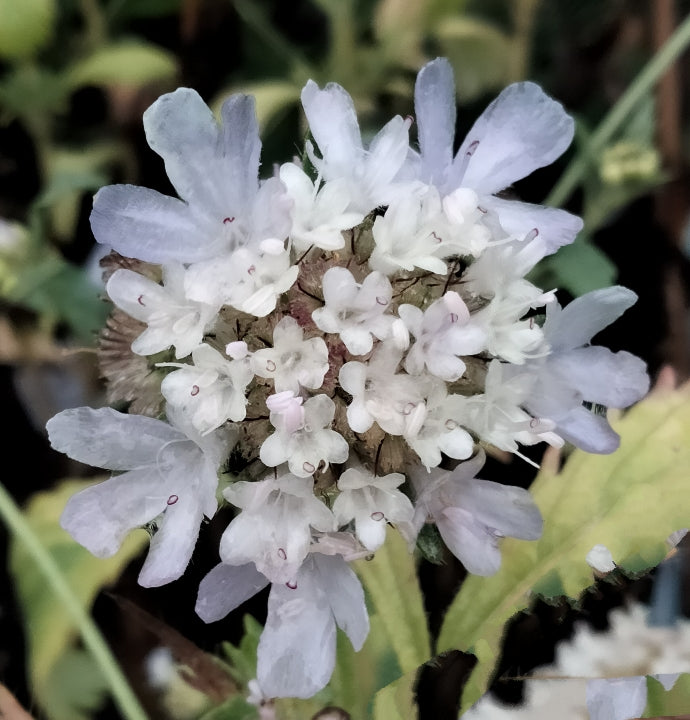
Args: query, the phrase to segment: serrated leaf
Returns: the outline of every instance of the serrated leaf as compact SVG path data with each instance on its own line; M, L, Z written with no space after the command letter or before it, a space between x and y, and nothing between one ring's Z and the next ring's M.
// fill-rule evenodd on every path
M56 692L61 689L64 694L68 689L64 684L55 682L54 675L76 636L76 632L69 615L46 586L44 578L20 542L13 540L10 550L10 571L13 577L19 605L22 609L27 641L27 663L32 692L47 714L56 720L75 720L78 716L78 702L76 697L63 694L55 706L74 709L72 715L51 715ZM118 554L110 558L97 558L75 542L59 525L59 518L69 497L93 483L81 480L65 480L54 489L34 495L25 509L26 520L36 535L62 570L72 589L85 607L90 607L100 590L115 581L127 563L131 561L147 543L148 538L144 532L130 533Z
M536 593L551 596L558 592L576 601L594 581L592 570L584 559L593 546L601 544L608 548L621 572L640 573L658 564L666 553L665 539L676 530L690 526L690 480L687 469L690 465L690 383L677 390L656 391L613 424L622 437L618 452L604 456L574 451L559 473L553 461L545 461L530 491L545 519L544 535L537 543L506 539L502 546L502 567L496 575L489 577L469 576L445 616L438 643L439 652L455 649L472 652L478 661L464 689L462 703L463 711L485 692L498 657L505 624L517 613L527 608Z
M361 580L377 614L381 620L402 672L414 670L430 658L430 640L420 587L418 582L414 557L409 552L400 533L389 530L384 544L371 560L360 560L352 564L353 568Z
M0 0L0 57L11 60L30 56L46 42L52 34L56 8L55 0Z
M127 41L102 47L89 56L73 64L66 73L67 83L74 89L88 85L99 86L122 85L138 87L154 82L173 78L177 71L177 62L174 55L161 47L137 41Z

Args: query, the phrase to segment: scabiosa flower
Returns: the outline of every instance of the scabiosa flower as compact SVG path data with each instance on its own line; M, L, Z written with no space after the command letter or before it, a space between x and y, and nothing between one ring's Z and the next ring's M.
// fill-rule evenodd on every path
M339 85L307 83L301 97L314 143L306 142L307 163L287 162L268 179L258 180L260 141L251 98L236 94L223 105L219 125L194 90L182 89L162 97L144 114L147 139L161 156L180 200L128 185L105 188L96 195L91 221L97 239L128 257L107 283L117 310L109 325L129 328L101 358L105 365L117 354L117 373L108 364L109 397L155 414L165 405L166 419L82 409L59 415L48 424L53 445L74 457L125 473L72 498L62 520L77 540L99 555L112 554L128 530L146 523L154 535L141 583L158 585L180 576L190 558L202 518L215 512L219 470L223 472L223 498L235 512L220 541L220 562L201 583L196 611L207 622L215 621L269 584L268 618L258 649L257 681L263 698L313 695L327 683L334 664L336 625L360 648L369 630L363 591L348 563L378 550L392 524L413 548L423 523L435 523L444 542L472 573L490 574L500 567L500 537L538 539L543 521L527 491L477 479L485 445L521 455L520 445L573 441L598 452L613 449L610 427L590 409L601 404L625 407L647 390L643 364L631 356L588 345L594 333L616 318L634 299L620 287L586 296L561 311L552 288L538 288L524 277L546 255L573 240L582 222L566 212L497 197L496 193L559 156L572 140L573 123L560 105L531 83L512 84L490 105L454 155L455 102L450 64L438 58L420 70L415 91L419 147L409 146L410 119L395 117L365 146L350 96Z

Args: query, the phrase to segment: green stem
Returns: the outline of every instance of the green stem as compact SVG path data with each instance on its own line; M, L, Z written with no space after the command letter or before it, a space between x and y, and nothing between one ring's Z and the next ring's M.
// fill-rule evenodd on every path
M147 720L147 716L133 692L97 626L68 583L54 559L42 544L24 517L22 512L2 484L0 484L0 516L11 532L31 556L51 589L60 600L81 634L84 644L94 658L111 690L113 698L125 720Z
M664 45L645 66L592 134L587 145L572 161L544 202L545 205L560 206L566 202L583 177L591 160L601 151L631 112L650 90L667 69L690 44L690 14Z

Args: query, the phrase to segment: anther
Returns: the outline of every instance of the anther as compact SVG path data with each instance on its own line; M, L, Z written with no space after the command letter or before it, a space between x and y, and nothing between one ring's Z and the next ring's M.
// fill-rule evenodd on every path
M469 145L465 155L466 157L470 157L473 155L477 148L480 143L480 141L479 140L475 140Z
M233 216L231 217L226 217L223 219L223 223L226 224L227 224L231 223L235 221L235 217Z
M477 206L477 210L481 212L483 214L487 214L488 210L480 206Z
M410 415L410 413L414 410L415 406L415 404L411 403L409 403L404 406L403 411L402 411L405 416Z
M277 553L280 559L282 560L286 560L287 556L286 552L283 548L279 548Z
M376 299L377 304L382 305L380 306L385 306L389 303L388 302L387 298L381 296L377 296Z
M192 386L192 391L191 389L190 395L194 397L194 396L198 395L198 394L200 390L199 386L195 384L195 385Z
M532 418L530 422L530 428L535 428L540 425L540 420L537 418Z
M314 473L316 469L314 465L309 462L305 461L302 466L304 471L310 474Z
M530 317L532 318L529 318L529 328L530 330L534 328L534 318Z
M248 274L252 275L256 270L256 266L252 265L247 269Z
M297 587L297 583L293 581L288 581L290 582L286 582L286 587L287 587L292 590L295 590Z
M276 370L276 364L273 360L268 360L266 363L266 370L270 372L272 372Z
M529 242L535 238L539 235L539 231L538 228L533 228L525 237L525 242Z
M384 513L380 511L376 511L372 513L370 517L375 521L381 521L384 517Z
M178 500L179 499L178 495L174 494L171 494L167 500L167 505L170 506L174 505Z
M454 430L458 427L457 423L453 420L452 419L448 419L447 421L446 419L445 425L446 429L450 430Z
M456 323L458 320L458 315L454 313L450 313L450 322L452 323Z
M143 298L143 294L138 296L137 302L142 306L145 306L145 304L142 299Z
M432 231L431 235L435 238L438 243L442 243L443 242L442 238L437 235L435 231Z

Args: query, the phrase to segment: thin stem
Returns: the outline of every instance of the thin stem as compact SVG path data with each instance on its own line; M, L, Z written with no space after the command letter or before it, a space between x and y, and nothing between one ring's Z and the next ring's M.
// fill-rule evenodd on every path
M125 720L148 720L146 714L128 683L97 626L68 583L54 559L42 544L24 517L22 512L4 487L0 482L0 516L11 532L33 559L48 585L63 604L79 631L86 647L92 655L110 688L113 698Z
M582 179L590 162L604 147L631 112L650 90L667 69L690 44L690 16L689 14L668 41L649 61L592 134L587 145L572 161L544 202L545 205L560 206L565 203Z

